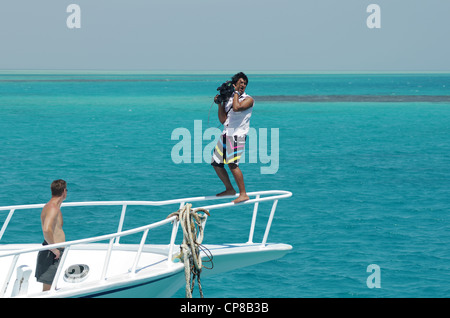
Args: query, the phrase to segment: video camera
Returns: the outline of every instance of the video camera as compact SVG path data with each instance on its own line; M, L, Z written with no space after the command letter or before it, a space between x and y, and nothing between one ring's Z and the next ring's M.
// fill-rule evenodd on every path
M214 101L216 104L219 104L228 100L233 94L235 90L235 89L231 81L227 81L217 88L218 92L219 90L219 94L217 97Z

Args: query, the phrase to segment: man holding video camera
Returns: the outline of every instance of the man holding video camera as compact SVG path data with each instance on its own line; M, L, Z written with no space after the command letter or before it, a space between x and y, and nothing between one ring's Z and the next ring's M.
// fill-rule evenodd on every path
M218 117L220 122L225 126L221 137L214 150L211 164L214 168L218 176L225 186L226 190L216 196L232 195L236 194L224 165L227 164L231 171L239 189L239 197L232 202L237 203L250 199L246 193L244 181L242 172L239 167L239 161L245 149L245 143L249 128L249 124L254 104L254 99L245 93L248 82L248 77L241 72L234 75L231 81L225 83L219 88L220 94L216 95L214 100L218 105Z

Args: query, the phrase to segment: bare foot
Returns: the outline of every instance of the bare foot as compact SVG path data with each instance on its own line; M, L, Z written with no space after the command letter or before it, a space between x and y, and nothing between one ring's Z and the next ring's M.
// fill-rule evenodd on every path
M240 194L237 199L236 199L233 201L232 202L236 204L237 203L239 203L244 201L249 200L248 194L247 196L246 194L242 195Z
M231 195L235 195L236 193L237 192L233 189L229 189L217 194L216 196L222 196Z

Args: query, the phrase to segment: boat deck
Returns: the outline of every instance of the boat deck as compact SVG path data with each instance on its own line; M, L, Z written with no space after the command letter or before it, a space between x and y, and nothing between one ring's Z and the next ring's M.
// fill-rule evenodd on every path
M136 255L137 248L135 245L129 246L123 246L119 245L114 247L111 253L109 263L106 274L105 283L120 282L127 278L133 277L133 279L159 277L165 274L183 270L182 264L173 263L167 261L167 251L164 256L152 247L144 247L136 267L136 272L132 275L132 270ZM56 285L58 292L74 289L87 288L91 285L95 285L102 281L102 275L108 251L108 244L90 244L77 246L71 249L68 253L65 260L65 265ZM42 295L42 283L37 282L34 276L38 251L29 253L21 254L17 261L17 267L24 265L28 266L32 271L28 281L28 287L27 296L32 297ZM70 282L65 279L64 271L74 264L80 264L87 265L89 269L88 273L83 281ZM13 256L9 256L2 262L0 262L0 282L6 278ZM34 248L40 247L40 244L27 244L25 245L10 245L6 247L9 252L15 249ZM5 296L12 296L13 284L11 283L7 288ZM0 254L6 249L0 246Z
M17 262L17 267L27 265L31 271L26 295L13 295L13 282L8 286L5 293L5 297L61 297L80 296L80 291L84 290L82 296L90 297L98 294L97 290L108 289L123 289L130 284L137 285L140 280L142 284L158 280L166 280L170 277L171 285L170 294L182 287L185 283L184 278L184 265L180 262L169 262L167 258L168 245L148 245L144 246L135 271L132 270L138 245L115 245L110 256L110 265L107 269L106 279L102 280L104 265L108 250L108 244L97 244L79 245L71 249L66 256L63 272L58 279L55 290L50 292L42 292L42 284L36 281L34 276L37 256L37 252L21 254ZM208 245L203 246L209 253L202 252L202 260L207 262L213 254L211 265L205 264L207 268L202 271L202 278L215 274L251 265L281 257L292 249L291 245L283 244L269 244L263 247L259 244L238 244ZM68 282L64 277L64 273L70 266L76 264L81 264L89 266L89 272L83 281ZM17 244L15 245L0 245L0 255L6 252L28 248L39 248L40 244ZM4 262L0 262L0 281L6 278L8 267L14 256L7 256ZM151 292L147 289L142 296L149 297ZM134 291L132 297L139 297ZM18 275L13 274L14 281ZM106 292L100 292L106 296Z
M172 259L180 250L180 245L175 242L180 222L174 214L160 221L124 231L123 226L128 206L132 205L149 206L162 206L179 205L180 209L190 205L185 202L202 202L210 200L223 200L225 197L196 197L162 201L111 201L62 203L62 207L122 206L117 232L100 236L43 246L39 244L0 244L0 297L170 297L185 284L184 264L176 259ZM207 218L207 211L238 206L253 206L253 211L248 242L213 245L202 245L201 257L203 261L208 261L212 254L212 265L204 264L212 270L202 270L202 277L264 262L282 257L292 249L291 245L266 242L268 237L278 200L290 197L292 193L285 191L272 190L248 193L251 199L236 205L231 202L215 204L192 208L193 211L203 213L199 227L204 228ZM35 273L38 251L65 247L53 284L48 292L42 292L42 283L36 282ZM273 201L261 243L253 241L259 203L264 201ZM0 230L0 240L17 210L42 210L43 204L11 206L0 207L0 211L6 211L7 215ZM168 225L173 229L166 231L168 244L155 245L145 244L149 231ZM119 239L131 235L141 235L140 244L122 244ZM80 268L90 268L87 273Z

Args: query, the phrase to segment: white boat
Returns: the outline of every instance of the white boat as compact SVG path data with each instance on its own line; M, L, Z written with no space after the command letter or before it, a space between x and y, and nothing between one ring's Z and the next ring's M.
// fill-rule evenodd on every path
M179 222L176 215L154 223L128 230L122 230L128 206L168 206L168 215L178 208L183 208L186 203L205 204L205 201L221 200L225 197L198 197L161 201L112 201L90 202L63 202L62 207L122 206L122 210L116 233L44 246L39 242L32 244L0 244L0 297L42 297L46 298L87 297L171 297L187 283L183 261L175 258L180 251L181 242L176 243ZM237 204L230 202L192 207L193 211L207 210L212 211L246 205L253 209L248 241L244 243L205 244L200 252L201 259L206 260L212 255L213 268L201 271L202 281L211 275L280 258L293 249L289 244L267 242L268 237L278 200L290 197L292 193L285 191L274 190L248 193L250 200ZM53 284L49 291L42 292L42 286L34 276L38 251L65 247ZM259 202L273 201L273 203L261 242L253 242ZM45 204L0 207L0 214L5 220L0 231L0 242L14 213L19 210L42 209ZM167 228L167 244L146 244L148 232L163 226ZM120 238L135 234L141 235L138 244L120 244ZM202 224L204 229L207 217L204 213Z

